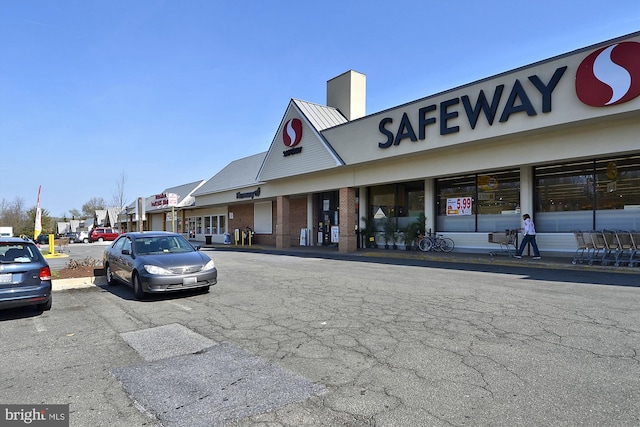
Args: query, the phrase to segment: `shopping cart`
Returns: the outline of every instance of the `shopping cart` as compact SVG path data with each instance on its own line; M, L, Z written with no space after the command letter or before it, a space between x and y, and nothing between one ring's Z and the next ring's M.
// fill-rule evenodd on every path
M592 241L589 233L577 230L572 231L576 240L577 248L572 261L572 264L582 263L589 260L593 259L594 245Z
M615 255L615 259L614 264L617 267L624 263L629 263L633 252L634 245L632 240L631 231L617 230L616 229L615 234L618 243L617 248Z
M588 264L591 265L597 260L603 265L607 266L610 262L615 263L616 259L616 255L621 249L618 242L615 231L611 230L604 230L602 231L591 231L590 234L594 248L594 252L589 260Z
M603 234L605 241L606 249L603 255L602 260L602 265L607 265L611 262L615 263L616 255L620 250L617 239L615 231L611 230L603 230Z
M603 262L607 255L607 247L604 235L602 231L593 230L589 232L589 236L591 240L593 247L589 258L588 265L592 265L597 260Z
M501 254L506 255L510 257L515 256L516 252L517 239L518 229L514 229L512 230L506 230L502 232L492 232L488 234L488 243L498 244L500 248L498 251L494 251L488 252L492 257Z
M640 263L640 231L631 231L630 234L632 245L630 252L629 263L629 267L635 267L636 263Z

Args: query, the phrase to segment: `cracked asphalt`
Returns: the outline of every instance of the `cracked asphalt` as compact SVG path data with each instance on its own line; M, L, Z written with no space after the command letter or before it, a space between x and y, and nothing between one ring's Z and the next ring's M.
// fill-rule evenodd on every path
M233 383L205 382L209 393L230 393L233 384L242 383L237 393L251 394L251 387L265 389L265 378L245 368L239 369L228 354L243 354L257 365L306 381L322 392L260 405L260 412L241 417L223 417L214 403L198 418L202 425L253 426L636 426L640 425L640 275L605 271L537 269L522 265L516 266L444 263L407 263L370 259L306 257L252 252L211 251L219 272L219 283L208 293L188 293L136 301L130 288L99 286L55 292L52 311L38 314L27 308L0 312L0 379L0 403L70 403L72 426L167 426L182 425L173 408L150 407L113 375L130 369L148 373L148 363L159 363L171 371L171 358L150 362L124 339L147 330L185 330L209 348L179 356L185 385L191 374L200 380L215 370L234 373ZM171 345L172 340L159 337L144 345ZM234 351L216 359L226 347ZM227 396L226 405L242 396ZM192 390L194 401L205 399ZM155 386L151 380L144 390Z

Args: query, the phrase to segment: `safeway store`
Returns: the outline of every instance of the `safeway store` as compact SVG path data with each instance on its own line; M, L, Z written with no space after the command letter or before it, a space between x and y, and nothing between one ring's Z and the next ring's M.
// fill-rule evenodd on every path
M213 241L221 242L225 232L251 227L257 243L285 247L296 245L337 245L342 252L355 251L364 243L360 232L367 221L377 225L376 241L384 245L383 224L391 223L398 233L422 214L426 216L425 229L451 237L460 251L494 250L487 233L520 227L521 215L528 212L534 219L538 233L538 242L543 254L575 251L574 230L615 229L640 229L640 33L635 33L427 97L377 113L365 115L365 76L352 70L327 82L327 106L291 99L268 151L233 162L194 192L195 208L182 211L182 224L193 224L196 239L210 235ZM204 223L216 223L216 233L211 235ZM405 241L396 238L401 247Z

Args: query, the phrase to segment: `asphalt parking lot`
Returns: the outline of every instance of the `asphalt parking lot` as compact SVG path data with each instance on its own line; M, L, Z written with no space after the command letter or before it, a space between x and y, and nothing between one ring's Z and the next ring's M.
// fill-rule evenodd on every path
M57 256L52 258L48 256L47 261L53 270L58 270L64 268L70 260L82 260L87 258L91 258L102 262L102 257L105 247L106 247L114 242L105 241L104 242L82 243L74 243L64 247L62 251L58 249L56 250ZM43 245L42 250L48 250L48 245Z
M71 404L70 425L150 426L258 426L365 426L608 425L640 425L640 324L638 275L593 271L566 275L554 270L438 263L417 265L376 259L341 259L216 250L207 250L217 263L220 282L207 293L188 293L136 301L130 288L101 285L55 292L52 311L40 314L26 308L0 312L0 333L4 344L0 368L0 403ZM101 250L98 246L78 245L77 250Z

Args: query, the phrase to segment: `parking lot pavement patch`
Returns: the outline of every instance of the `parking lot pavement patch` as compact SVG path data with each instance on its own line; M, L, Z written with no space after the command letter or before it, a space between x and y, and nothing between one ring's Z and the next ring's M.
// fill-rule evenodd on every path
M180 324L170 324L162 326L124 333L121 334L122 338L141 356L147 361L151 361L163 359L170 357L195 353L216 344L211 340L194 332Z
M121 384L134 401L147 411L156 415L164 426L179 426L202 427L221 426L229 421L240 420L250 416L273 411L288 404L303 401L315 395L323 394L325 389L288 370L282 368L263 358L254 355L229 343L223 343L193 354L167 358L129 367L114 368L110 372Z

